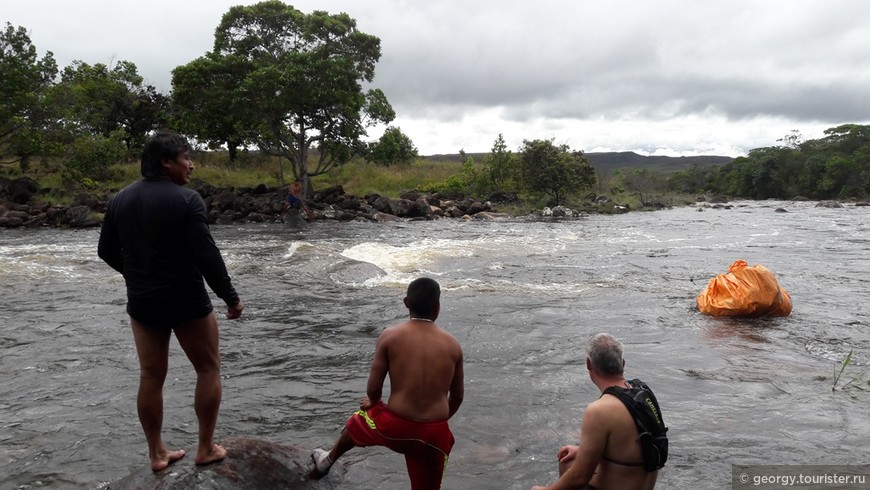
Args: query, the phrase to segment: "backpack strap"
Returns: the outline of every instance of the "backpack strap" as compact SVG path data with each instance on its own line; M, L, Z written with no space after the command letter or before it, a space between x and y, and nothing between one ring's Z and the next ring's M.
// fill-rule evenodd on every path
M666 459L667 438L666 434L668 429L664 423L659 405L655 396L650 388L639 379L634 379L628 382L630 389L612 386L604 390L602 394L611 394L620 399L634 419L638 434L636 439L641 443L644 455L644 466L647 471L653 471L663 466ZM648 457L649 450L648 445L658 446L663 445L664 455L659 449L657 457Z

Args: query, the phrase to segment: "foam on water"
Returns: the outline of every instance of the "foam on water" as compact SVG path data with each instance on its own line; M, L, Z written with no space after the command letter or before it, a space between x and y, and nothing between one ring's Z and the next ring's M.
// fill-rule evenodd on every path
M591 334L607 329L625 342L629 370L655 388L674 440L671 461L659 478L662 488L727 488L731 463L855 463L870 445L870 427L861 415L870 360L870 271L868 208L817 209L810 203L744 203L732 210L681 209L569 220L466 222L451 220L376 224L316 222L295 233L279 225L214 226L213 233L247 308L241 321L220 320L224 396L217 437L241 434L309 447L329 445L364 391L373 347L381 329L408 315L400 302L406 282L425 274L436 278L443 286L441 324L459 338L466 355L466 401L451 424L457 439L444 488L525 489L554 477L553 455L560 445L574 441L582 407L599 396L582 366L583 342ZM0 385L0 473L9 488L94 488L145 464L144 441L134 412L138 365L126 315L123 278L96 258L97 230L0 230L0 237ZM769 268L792 297L795 309L789 318L747 320L707 318L694 310L694 299L710 279L738 259ZM184 355L173 340L165 397L167 442L187 449L196 442L196 417L192 408L193 376ZM408 488L403 459L386 451L353 450L342 460L348 471L338 488ZM855 351L836 392L831 393L831 375L851 349ZM774 207L787 207L791 213L774 213Z

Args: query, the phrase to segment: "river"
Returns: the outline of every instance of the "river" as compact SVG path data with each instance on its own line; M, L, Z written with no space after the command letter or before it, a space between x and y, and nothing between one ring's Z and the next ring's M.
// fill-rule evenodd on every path
M599 396L584 367L584 342L604 330L625 342L626 375L643 379L656 391L670 432L670 460L659 476L659 487L681 489L730 488L731 464L866 464L870 437L867 409L870 353L869 207L820 208L809 202L746 201L726 210L686 208L569 220L439 221L384 223L315 222L298 231L275 224L213 226L213 233L247 309L241 321L220 320L224 392L217 437L252 436L308 448L328 447L363 393L375 340L384 327L407 317L401 301L407 282L424 274L439 280L443 289L440 325L457 336L465 351L466 399L451 425L457 439L445 477L444 489L525 489L554 480L557 447L575 441L584 406ZM99 230L0 230L0 488L98 488L147 464L145 442L134 410L138 367L127 315L123 279L95 256ZM794 310L790 317L750 320L711 318L696 311L695 297L737 258L769 268L792 297ZM171 447L194 448L197 428L192 406L194 373L173 338L165 397L164 437ZM347 489L407 489L403 458L384 449L354 449L341 460L345 471L329 475ZM833 392L833 375L851 350L852 358Z

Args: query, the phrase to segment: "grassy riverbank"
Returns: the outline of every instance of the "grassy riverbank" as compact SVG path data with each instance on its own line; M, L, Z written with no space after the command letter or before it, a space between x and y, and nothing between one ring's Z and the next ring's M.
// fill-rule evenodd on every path
M444 158L419 158L411 164L385 167L357 159L312 179L314 191L340 184L348 194L359 196L374 194L395 198L410 190L431 190L440 188L452 177L462 172L462 163L454 159ZM83 192L99 195L108 195L140 178L138 160L112 165L107 173L108 178L100 182L70 176L59 162L37 160L32 162L25 173L16 165L0 167L0 177L11 179L26 177L33 179L42 190L40 198L54 204L67 205ZM262 184L275 188L294 180L288 164L277 157L266 156L255 152L241 154L236 162L230 163L224 152L198 152L194 158L195 165L194 178L218 187L252 188ZM613 191L613 187L600 176L596 190L582 190L569 197L564 205L573 209L599 213L624 212L622 208L613 208L616 203L632 210L657 209L662 207L686 205L694 202L696 197L663 192L655 197L655 207L643 207L638 197L632 193ZM498 211L516 215L526 214L547 205L544 199L520 194L517 200L509 203L495 203ZM606 194L609 200L602 204L589 198L595 194ZM490 196L469 196L484 200Z

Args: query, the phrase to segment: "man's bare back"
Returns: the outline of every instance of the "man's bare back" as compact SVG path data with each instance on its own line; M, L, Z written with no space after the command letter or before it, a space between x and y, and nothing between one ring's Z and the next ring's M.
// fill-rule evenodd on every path
M561 447L557 453L559 468L559 479L549 486L534 486L531 490L560 490L572 488L620 489L649 490L654 488L657 478L657 471L645 471L642 450L633 416L619 397L611 394L611 388L626 389L631 388L624 376L625 361L622 356L622 344L610 335L602 333L589 340L587 347L586 368L592 381L602 393L601 397L588 405L583 415L580 430L580 444Z
M590 482L592 486L599 490L616 489L652 489L657 479L657 472L646 472L642 465L642 456L641 447L637 439L637 432L633 419L625 405L615 396L606 394L587 407L587 410L599 411L603 416L603 424L608 432L606 445L600 461Z
M390 379L390 396L387 404L393 412L410 420L423 421L447 420L451 416L450 397L462 394L455 392L462 387L462 351L459 343L452 335L427 319L412 319L384 330L379 339L375 355L376 362L381 356L386 362Z
M459 343L455 337L435 324L440 312L440 287L434 279L420 277L409 284L404 304L408 308L410 319L386 329L379 336L371 366L365 395L360 402L360 409L348 419L338 439L330 450L316 449L312 452L312 478L320 478L327 474L337 459L352 448L360 446L384 446L404 455L412 490L439 489L455 439L447 421L458 411L464 396L463 354ZM382 401L384 380L390 375L390 395L386 405Z

